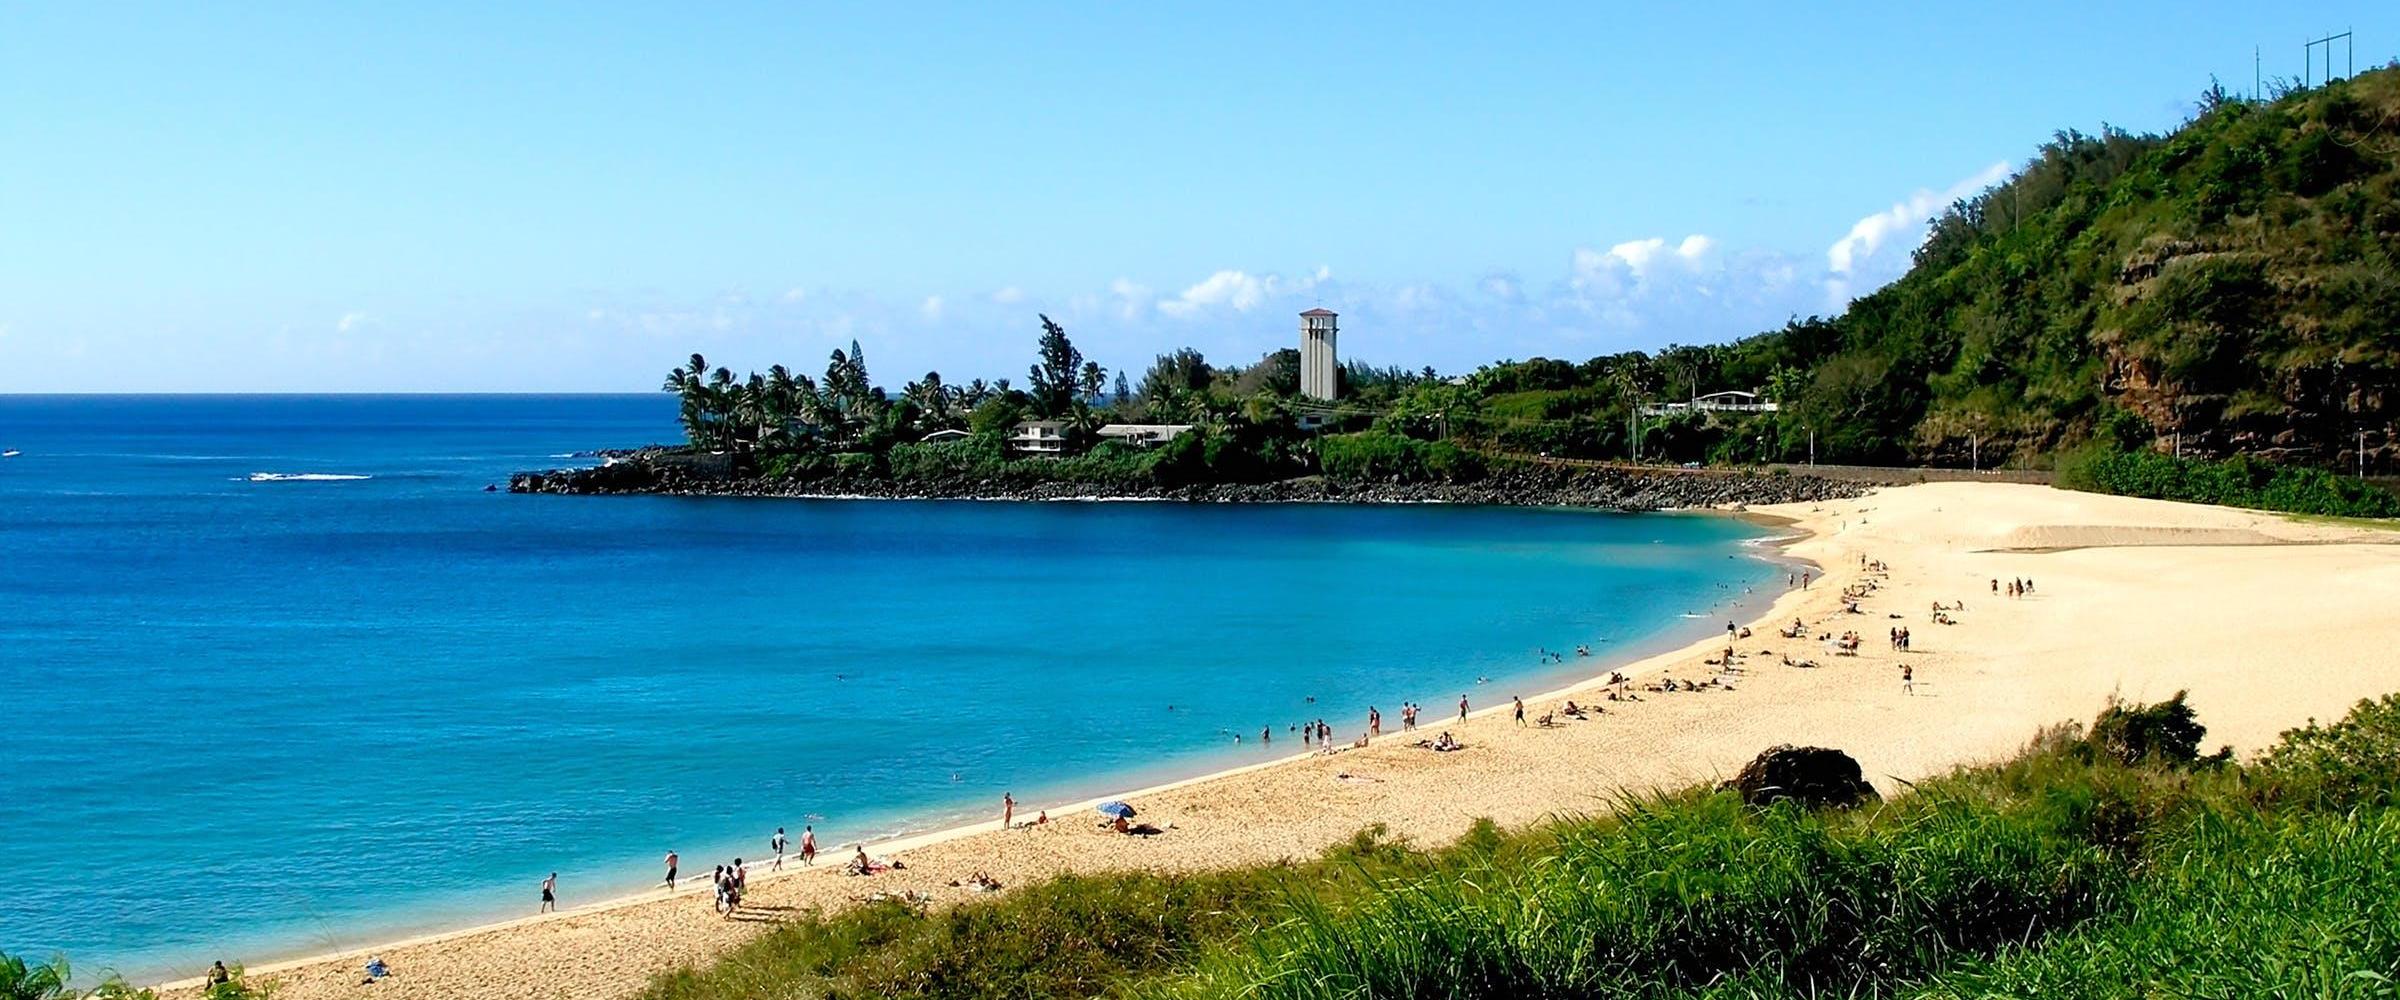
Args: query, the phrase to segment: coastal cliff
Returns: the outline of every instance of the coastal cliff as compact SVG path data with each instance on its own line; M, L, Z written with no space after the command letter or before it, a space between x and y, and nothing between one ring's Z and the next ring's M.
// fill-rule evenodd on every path
M1822 501L1860 496L1881 482L1855 479L1836 480L1803 474L1514 465L1495 468L1477 480L1462 482L1353 482L1317 475L1261 483L1141 484L1042 479L1038 459L1022 463L1027 475L1002 477L963 475L910 478L848 474L807 477L771 477L737 470L721 456L697 456L674 448L603 453L604 464L595 467L516 473L508 485L511 493L923 499L1048 500L1111 499L1233 503L1309 502L1440 503L1588 507L1632 511L1705 508Z

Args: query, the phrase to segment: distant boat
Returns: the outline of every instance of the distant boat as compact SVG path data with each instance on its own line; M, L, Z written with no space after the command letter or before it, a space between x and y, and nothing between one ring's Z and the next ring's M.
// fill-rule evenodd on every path
M16 449L8 449L0 452L0 458L11 458L19 456L22 453Z

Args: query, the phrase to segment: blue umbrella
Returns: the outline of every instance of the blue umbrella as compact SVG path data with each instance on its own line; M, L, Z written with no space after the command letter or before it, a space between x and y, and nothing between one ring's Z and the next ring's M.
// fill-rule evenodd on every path
M1096 811L1102 814L1118 818L1132 818L1136 813L1135 809L1125 802L1112 800L1101 804L1096 807Z

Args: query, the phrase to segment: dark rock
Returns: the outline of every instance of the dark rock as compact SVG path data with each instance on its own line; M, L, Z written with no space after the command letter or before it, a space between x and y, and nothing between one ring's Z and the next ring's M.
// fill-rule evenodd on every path
M1048 481L1029 475L1024 480L956 477L899 480L865 475L776 480L748 473L721 455L696 455L681 449L656 448L599 453L604 463L590 468L518 473L509 483L511 493L636 494L923 499L1049 500L1136 499L1223 503L1318 502L1373 503L1445 503L1637 510L1735 508L1749 505L1821 501L1859 496L1880 483L1868 478L1831 479L1803 474L1767 474L1751 471L1646 469L1614 467L1505 466L1469 483L1343 483L1316 476L1262 483L1220 483L1173 486L1145 483L1104 484Z
M1784 800L1795 800L1807 808L1846 807L1879 799L1878 793L1864 780L1859 764L1844 752L1828 748L1779 745L1762 752L1721 788L1739 792L1746 803L1757 807Z

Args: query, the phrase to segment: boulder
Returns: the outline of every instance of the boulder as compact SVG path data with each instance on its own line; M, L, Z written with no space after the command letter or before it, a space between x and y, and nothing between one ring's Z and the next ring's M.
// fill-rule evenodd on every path
M1742 768L1737 776L1720 787L1739 792L1746 803L1757 807L1789 799L1811 809L1823 807L1846 807L1880 798L1871 785L1864 780L1859 764L1843 751L1819 747L1797 747L1786 744L1767 749Z

